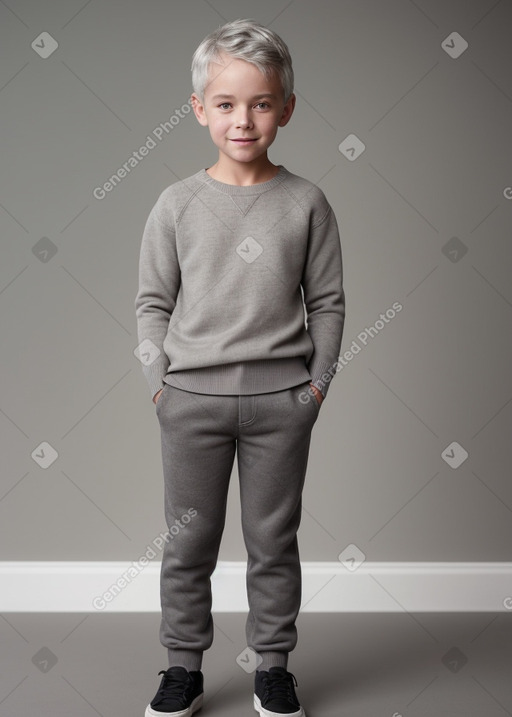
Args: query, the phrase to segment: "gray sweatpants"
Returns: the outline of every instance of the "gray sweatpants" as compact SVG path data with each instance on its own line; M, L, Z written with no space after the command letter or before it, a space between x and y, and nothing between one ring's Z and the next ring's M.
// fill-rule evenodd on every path
M270 393L234 396L191 393L166 384L157 402L156 411L160 425L165 492L165 515L171 539L165 544L161 570L161 597L162 617L159 640L168 651L169 666L182 665L189 670L200 670L203 652L213 643L212 599L210 578L215 568L225 521L228 488L236 450L240 485L242 531L248 556L246 581L249 611L246 623L246 643L264 659L259 668L268 670L273 665L287 667L288 653L295 648L297 641L295 622L301 603L301 568L296 534L301 520L301 499L308 459L311 431L319 413L318 400L311 395L305 400L308 382L288 389Z

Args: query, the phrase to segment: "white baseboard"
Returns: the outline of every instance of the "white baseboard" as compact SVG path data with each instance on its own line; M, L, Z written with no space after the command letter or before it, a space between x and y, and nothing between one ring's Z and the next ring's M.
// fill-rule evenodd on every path
M325 562L303 562L302 612L309 612L512 612L512 563L444 563L364 562L354 570L350 570L341 563ZM0 612L160 612L159 586L160 562L154 561L142 566L137 562L0 562ZM248 608L245 583L246 562L219 562L212 578L213 612L246 612Z

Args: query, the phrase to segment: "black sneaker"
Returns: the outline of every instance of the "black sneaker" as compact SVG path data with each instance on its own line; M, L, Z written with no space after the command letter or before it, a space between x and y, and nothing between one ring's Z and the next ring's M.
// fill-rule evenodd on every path
M283 667L271 667L269 671L257 671L255 677L254 709L263 717L280 717L284 714L288 717L306 717L305 713L298 700L294 688L297 684L295 677Z
M184 667L174 666L165 671L157 673L163 676L157 693L145 711L145 717L189 717L201 708L203 703L203 675L201 671L187 671Z

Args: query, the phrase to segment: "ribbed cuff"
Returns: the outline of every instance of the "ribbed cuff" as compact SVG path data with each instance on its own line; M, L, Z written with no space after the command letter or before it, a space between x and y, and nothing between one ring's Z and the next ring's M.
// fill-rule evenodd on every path
M168 649L168 657L169 667L176 666L182 666L189 671L196 671L201 670L203 651L198 651L179 649Z
M280 667L287 669L288 659L288 653L286 652L268 651L258 653L264 661L257 667L257 671L268 671L270 668L275 666Z
M146 366L142 365L143 373L147 381L152 399L157 392L163 388L164 384L163 378L166 374L167 368L169 364L168 360L166 361L160 361L156 360L151 364Z
M312 378L311 381L316 388L321 392L324 398L326 397L331 382L337 372L337 362L331 364L321 361L317 361L314 366L310 365L308 369Z

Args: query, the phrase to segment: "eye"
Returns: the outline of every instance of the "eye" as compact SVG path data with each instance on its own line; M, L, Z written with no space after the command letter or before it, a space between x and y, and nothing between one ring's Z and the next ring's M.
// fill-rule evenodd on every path
M259 102L256 106L261 108L263 105L263 109L269 108L271 106L266 102Z
M224 102L219 105L219 108L223 109L227 109L231 106L230 103L226 102Z

